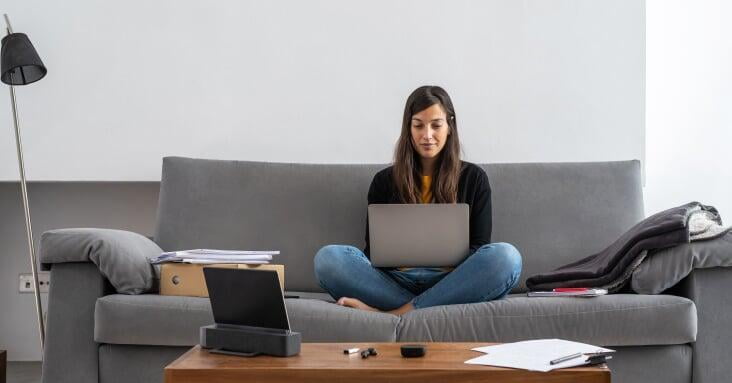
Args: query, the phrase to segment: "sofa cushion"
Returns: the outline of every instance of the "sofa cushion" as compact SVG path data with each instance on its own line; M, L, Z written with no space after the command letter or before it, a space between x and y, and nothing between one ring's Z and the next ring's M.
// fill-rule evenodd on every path
M94 337L95 341L101 343L141 345L182 346L191 346L199 343L199 327L213 323L209 298L166 296L148 294L138 295L129 295L115 294L99 298L96 303ZM285 299L291 330L301 332L303 341L307 342L396 341L396 327L400 317L388 314L372 313L339 306L319 299Z
M46 231L41 235L40 257L43 269L50 270L51 264L74 262L93 262L114 287L118 293L129 294L139 294L154 289L156 281L159 277L156 268L150 264L149 259L160 255L162 251L155 242L137 233L121 230L90 228L70 228Z
M696 340L696 309L693 302L685 298L667 295L647 295L617 294L594 298L530 298L518 294L492 302L434 307L417 310L400 317L388 314L366 312L344 307L319 299L285 299L291 328L302 333L304 342L411 341L492 341L505 342L541 338L560 338L608 346L634 346L690 343ZM126 295L118 294L98 298L95 312L95 341L102 343L143 345L188 346L197 344L199 327L213 322L209 300L204 298L151 295Z
M433 307L417 310L404 315L398 327L398 341L484 341L507 342L544 338L559 338L606 346L629 346L682 344L696 341L697 321L695 304L689 299L667 295L614 294L593 298L574 298L570 297L530 298L523 295L510 295L504 299L481 303Z

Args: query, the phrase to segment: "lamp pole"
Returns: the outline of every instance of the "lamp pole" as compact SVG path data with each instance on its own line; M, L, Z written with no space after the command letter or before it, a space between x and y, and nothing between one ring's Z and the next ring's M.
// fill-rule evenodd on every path
M22 197L24 209L27 238L33 278L35 302L37 314L42 358L45 340L45 328L43 320L42 308L40 296L36 255L33 241L31 220L28 199L25 173L19 124L14 86L9 84L12 108L19 168L21 184ZM4 15L7 27L7 35L13 34L12 29L7 13Z

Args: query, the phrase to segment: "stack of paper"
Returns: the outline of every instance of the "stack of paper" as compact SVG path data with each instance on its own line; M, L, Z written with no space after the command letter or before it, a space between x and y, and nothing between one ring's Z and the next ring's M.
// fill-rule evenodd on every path
M229 250L199 249L188 250L169 252L164 252L159 256L150 260L151 264L157 264L171 262L177 262L203 264L219 264L223 263L230 264L268 264L272 259L272 255L278 255L280 251L251 251Z
M465 364L474 364L522 369L546 372L556 369L579 366L586 364L589 355L600 353L612 353L614 350L577 342L555 339L541 339L535 340L502 344L475 348L471 350L482 352L487 354L466 361ZM583 356L552 365L550 361L581 352Z

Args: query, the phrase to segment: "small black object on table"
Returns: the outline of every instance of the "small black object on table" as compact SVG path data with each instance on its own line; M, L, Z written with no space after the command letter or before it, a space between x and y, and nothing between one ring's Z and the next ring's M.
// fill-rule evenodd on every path
M408 357L406 358L413 357L423 357L426 353L426 346L419 344L407 344L400 347L402 357Z

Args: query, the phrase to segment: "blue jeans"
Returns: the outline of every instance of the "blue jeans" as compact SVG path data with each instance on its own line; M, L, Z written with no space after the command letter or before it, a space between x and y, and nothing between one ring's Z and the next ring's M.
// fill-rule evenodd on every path
M507 243L493 243L484 245L466 259L452 271L445 271L438 268L416 268L402 271L395 269L373 267L369 260L361 250L355 247L346 245L327 245L318 251L314 260L315 275L321 287L337 300L342 297L356 298L368 305L383 310L392 310L411 302L416 309L440 305L482 302L503 298L518 283L522 265L521 255L515 247Z

